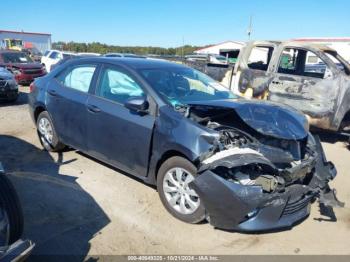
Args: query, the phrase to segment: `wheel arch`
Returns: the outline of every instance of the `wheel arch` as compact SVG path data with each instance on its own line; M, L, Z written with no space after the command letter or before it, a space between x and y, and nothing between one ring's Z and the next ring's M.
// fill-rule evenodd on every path
M168 150L161 154L159 158L155 156L154 155L151 159L151 163L149 169L147 178L144 181L148 184L156 186L157 177L159 169L164 162L172 157L176 156L181 157L191 162L196 166L198 165L193 161L184 153L178 150L176 150L170 149L172 150Z
M169 150L165 152L164 152L162 156L157 162L156 168L155 171L155 179L156 181L159 169L163 163L172 157L178 156L176 157L181 157L193 163L186 155L179 151L175 150ZM194 164L196 165L195 162Z
M34 118L35 122L37 121L38 117L40 114L41 113L45 111L47 111L45 106L41 104L40 104L36 106L34 112Z

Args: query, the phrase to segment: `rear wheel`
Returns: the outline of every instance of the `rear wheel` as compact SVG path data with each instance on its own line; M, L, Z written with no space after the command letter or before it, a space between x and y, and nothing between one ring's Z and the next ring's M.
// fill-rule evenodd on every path
M16 192L11 182L6 176L1 174L0 177L0 246L10 245L16 241L20 238L23 232L23 216L22 211L18 197Z
M51 118L48 113L47 111L44 111L39 114L37 121L37 129L39 138L42 145L45 149L45 150L53 152L58 152L62 151L65 147L65 145L59 141L58 137L53 125Z
M158 172L157 179L157 187L160 198L167 211L180 220L189 223L198 223L205 219L205 210L204 206L196 192L188 186L195 178L197 173L197 169L191 162L184 158L180 157L171 157L163 163Z

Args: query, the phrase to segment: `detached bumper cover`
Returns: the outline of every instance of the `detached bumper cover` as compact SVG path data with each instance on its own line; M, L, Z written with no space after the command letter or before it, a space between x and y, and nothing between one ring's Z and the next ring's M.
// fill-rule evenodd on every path
M318 197L325 205L340 206L344 205L336 199L333 191L328 187L328 182L336 176L336 170L333 164L326 161L319 139L315 139L317 153L317 162L315 166L315 170L308 184L294 184L287 186L282 190L270 193L264 192L260 186L244 185L227 180L216 174L211 170L204 171L191 183L191 187L195 190L203 202L207 211L211 225L218 228L246 232L252 232L265 231L289 228L306 218L309 214L311 205ZM237 158L234 155L231 162L228 158L220 163L225 163L231 167ZM249 159L243 157L245 163L249 163Z
M289 187L282 193L264 193L260 186L245 186L230 182L213 173L212 171L206 171L193 182L193 187L204 203L205 207L209 214L210 222L214 227L228 230L245 231L260 231L287 228L292 226L309 215L311 202L314 200L318 192L302 185L293 185ZM255 214L250 219L249 214Z

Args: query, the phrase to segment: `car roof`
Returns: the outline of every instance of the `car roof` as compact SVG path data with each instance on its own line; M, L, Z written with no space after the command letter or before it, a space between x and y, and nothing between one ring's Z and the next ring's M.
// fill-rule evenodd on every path
M89 63L93 62L110 63L108 64L122 65L130 68L137 69L147 69L168 68L182 68L186 67L186 66L160 59L144 58L135 58L119 57L121 58L115 57L92 57L88 58L74 59L75 64L78 60L81 61L85 61Z

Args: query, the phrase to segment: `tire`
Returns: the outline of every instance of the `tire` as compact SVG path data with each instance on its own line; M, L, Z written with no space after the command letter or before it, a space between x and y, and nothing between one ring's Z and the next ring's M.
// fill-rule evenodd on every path
M188 183L179 182L176 175L178 170L181 170L182 175L180 177L184 180L188 177L191 181L190 177L195 178L197 174L197 168L188 160L182 157L175 156L170 158L163 163L159 169L157 176L157 187L159 196L164 206L170 214L171 214L176 218L184 222L193 224L198 223L204 220L206 216L205 209L203 203L195 192L195 191L188 188ZM164 192L169 189L171 190L178 190L175 192ZM192 192L189 194L185 193L187 192ZM170 203L172 200L173 204Z
M0 207L4 212L7 216L10 228L9 241L8 245L9 245L15 242L22 236L23 230L23 214L21 206L19 200L18 196L10 180L4 175L0 173Z
M60 152L64 150L65 149L65 145L59 141L59 139L56 132L51 118L47 111L42 111L39 115L37 119L37 131L39 138L40 141L45 150L52 152ZM51 129L46 134L49 136L45 136L44 133L45 133L41 127L42 122L46 125L44 125L45 127Z

